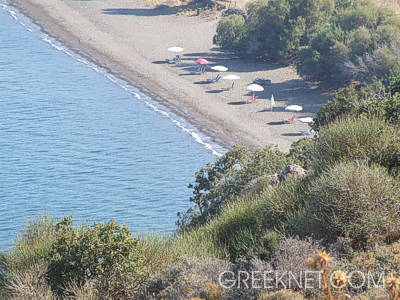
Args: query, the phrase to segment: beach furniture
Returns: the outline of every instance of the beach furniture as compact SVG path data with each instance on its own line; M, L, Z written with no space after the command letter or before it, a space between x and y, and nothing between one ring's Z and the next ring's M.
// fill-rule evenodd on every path
M215 78L207 79L206 81L209 83L213 83L218 82L221 78L220 74L218 74Z
M232 81L232 85L229 87L224 90L228 90L226 91L233 89L234 85L234 81L240 79L240 76L233 74L229 74L231 75L227 75L221 78L224 80L228 80Z
M166 59L166 61L170 64L175 64L181 62L181 59L180 55L176 55L176 57L172 59Z
M271 84L271 80L263 78L255 78L253 81L253 83L261 85L261 86L265 86Z
M282 120L282 123L289 124L289 123L293 123L295 119L296 115L294 113L291 118L285 119Z
M246 90L253 92L252 97L246 102L251 103L256 102L258 97L256 95L255 97L255 92L259 92L264 91L264 89L261 85L252 83L254 84L247 85Z
M306 136L314 134L316 132L312 129L308 129L310 130L304 130L300 131L302 134Z
M246 99L246 102L249 103L255 103L257 101L258 97L259 96L255 96L254 93L250 98Z

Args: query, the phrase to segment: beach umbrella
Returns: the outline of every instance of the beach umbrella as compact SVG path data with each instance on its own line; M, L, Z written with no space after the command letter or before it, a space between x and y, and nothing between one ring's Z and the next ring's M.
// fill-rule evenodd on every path
M264 89L261 85L255 84L251 84L247 86L246 89L246 90L250 91L254 93L255 92L259 92L264 90Z
M255 96L255 92L263 91L264 89L263 87L257 84L251 84L246 87L246 90L253 92L253 100Z
M199 69L201 73L204 73L205 71L205 65L210 64L208 63L210 62L205 59L197 59L195 62L200 65L200 68Z
M183 48L179 47L172 47L168 48L169 53L170 52L179 53L179 52L183 52Z
M271 111L273 110L273 106L275 105L274 95L272 94L270 101Z
M287 106L285 109L286 111L299 112L303 110L303 107L298 105L289 105L291 106Z
M206 65L210 63L205 59L198 59L195 61L197 64L204 65Z
M218 65L219 66L214 66L211 68L212 70L221 72L225 72L229 69L227 67Z
M313 118L309 117L304 117L306 118L300 118L299 121L303 123L312 123L313 122Z
M240 76L234 74L230 74L225 76L221 79L228 80L229 80L233 81L232 84L231 88L235 87L234 86L234 80L236 80L240 79Z

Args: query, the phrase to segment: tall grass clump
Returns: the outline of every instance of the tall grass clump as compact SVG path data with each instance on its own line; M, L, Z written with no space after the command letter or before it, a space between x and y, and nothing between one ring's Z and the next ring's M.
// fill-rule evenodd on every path
M384 120L376 118L356 117L357 118L340 119L320 131L320 134L315 146L314 159L314 166L316 170L321 171L341 161L364 160L376 163L385 167L394 174L399 173L400 161L400 135L398 129Z
M343 162L329 169L311 184L308 194L308 215L310 219L316 226L314 234L328 242L335 242L338 237L346 237L351 240L352 246L356 249L376 243L391 242L400 237L400 186L398 180L389 175L386 169L374 164L370 165L366 162L354 161L350 162Z
M4 274L19 272L30 269L32 265L44 262L48 257L52 246L55 240L54 221L52 218L44 216L27 222L25 226L17 237L11 250L6 252L1 252L0 257L0 269L2 278L9 277Z
M294 179L283 182L278 188L270 187L257 196L245 196L227 205L222 211L219 216L215 218L205 227L216 244L225 254L227 251L228 257L222 257L234 260L243 255L248 255L263 258L268 257L272 252L279 239L280 234L285 227L285 223L289 217L303 205L303 194L307 184L303 179Z

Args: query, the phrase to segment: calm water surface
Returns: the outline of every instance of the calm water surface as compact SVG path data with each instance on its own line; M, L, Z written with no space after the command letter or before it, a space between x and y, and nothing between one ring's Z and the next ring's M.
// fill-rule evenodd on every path
M194 172L217 156L202 144L195 130L153 102L144 95L107 74L82 60L42 33L19 14L8 12L9 8L0 0L0 65L0 249L5 249L11 245L16 233L29 218L43 214L48 214L58 217L72 214L82 222L105 221L112 218L121 223L125 222L132 231L170 232L175 228L176 212L188 209L190 192L186 185L194 179Z

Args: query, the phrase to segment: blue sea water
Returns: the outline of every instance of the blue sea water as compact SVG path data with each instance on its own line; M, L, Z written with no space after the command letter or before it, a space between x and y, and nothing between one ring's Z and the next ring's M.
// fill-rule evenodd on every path
M91 223L95 221L103 222L113 217L119 223L126 223L133 232L170 232L174 230L177 212L186 210L190 206L189 199L191 191L186 187L194 178L194 172L217 157L215 156L224 151L201 135L191 126L135 89L70 51L40 31L38 27L0 0L0 233L0 251L9 248L17 233L28 219L45 214L60 217L73 214L76 220Z

